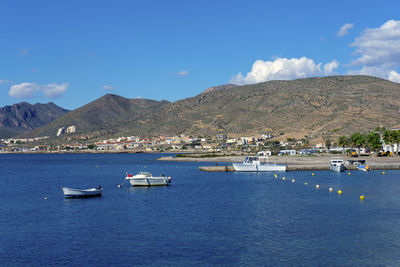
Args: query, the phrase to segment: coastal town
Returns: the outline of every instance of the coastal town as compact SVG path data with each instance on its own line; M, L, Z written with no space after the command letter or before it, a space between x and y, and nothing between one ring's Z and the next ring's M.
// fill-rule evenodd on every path
M86 142L71 141L63 144L53 142L49 136L30 138L18 138L0 139L0 153L59 152L83 152L116 153L125 152L129 153L145 152L198 153L243 153L265 155L305 155L326 153L337 154L361 154L365 156L375 153L367 141L359 145L355 142L351 143L350 136L344 144L340 137L336 140L328 139L318 143L310 143L306 135L303 139L289 138L285 140L271 134L265 134L257 136L251 136L231 137L225 134L217 134L216 136L196 137L184 135L176 136L164 136L144 138L135 136L111 138L102 140ZM379 135L379 148L374 150L381 155L394 155L397 151L397 142L387 142L394 139L386 139L383 133ZM398 132L398 127L393 127L389 132Z

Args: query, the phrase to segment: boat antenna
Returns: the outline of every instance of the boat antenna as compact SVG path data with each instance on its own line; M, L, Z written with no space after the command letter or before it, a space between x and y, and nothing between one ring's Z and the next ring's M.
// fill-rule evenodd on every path
M118 184L119 189L121 187L122 187L125 181L127 176L128 176L128 174L126 171L126 175L122 183L120 184Z

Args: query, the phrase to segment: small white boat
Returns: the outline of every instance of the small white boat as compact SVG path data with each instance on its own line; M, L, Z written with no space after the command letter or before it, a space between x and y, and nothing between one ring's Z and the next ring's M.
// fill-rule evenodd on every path
M75 189L71 188L63 187L62 188L64 195L65 198L77 198L90 197L101 196L103 190L101 186L100 186L96 188L84 189Z
M358 165L357 168L359 170L366 172L370 171L370 169L369 165Z
M267 157L250 156L246 157L243 163L233 163L233 166L236 171L241 172L255 172L274 171L286 171L287 167L286 164L282 164L270 163L268 161L268 157ZM264 162L259 161L264 158ZM265 162L266 158L267 162Z
M168 185L171 181L171 177L167 177L163 175L155 177L149 172L139 172L137 175L127 174L125 180L128 180L132 186L155 186Z
M333 171L339 172L343 172L345 171L345 167L343 159L339 158L332 158L330 161L330 170Z

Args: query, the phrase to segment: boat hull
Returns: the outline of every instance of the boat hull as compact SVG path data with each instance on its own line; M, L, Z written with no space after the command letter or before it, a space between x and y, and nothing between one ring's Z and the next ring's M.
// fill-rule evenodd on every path
M233 166L236 171L241 172L260 172L279 171L286 171L287 167L286 165L272 164L259 164L261 165L254 164L234 163L233 162Z
M169 181L170 180L166 177L150 177L152 178L147 177L141 178L137 178L127 177L127 178L132 186L163 186L168 185Z
M341 166L330 166L330 170L332 171L339 172L344 172L345 170L345 166L343 165L339 165Z
M98 189L97 188L85 189L75 189L64 187L62 188L64 195L64 197L67 198L77 198L94 197L101 196L102 194L102 188Z

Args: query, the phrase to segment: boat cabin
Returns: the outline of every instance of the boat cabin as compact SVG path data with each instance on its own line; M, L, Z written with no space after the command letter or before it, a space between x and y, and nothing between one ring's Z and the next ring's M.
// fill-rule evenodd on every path
M344 165L344 163L343 159L339 158L334 158L330 160L331 164L331 166L337 166Z

